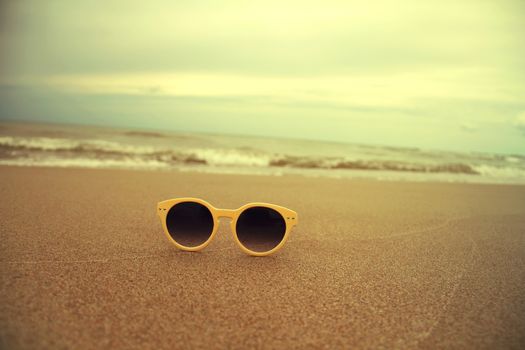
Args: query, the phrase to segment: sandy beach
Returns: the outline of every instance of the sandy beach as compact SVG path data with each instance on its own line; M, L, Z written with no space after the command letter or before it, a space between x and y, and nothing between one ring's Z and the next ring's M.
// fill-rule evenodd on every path
M525 343L525 186L389 182L285 176L279 177L143 171L0 167L1 259L0 286L0 348L5 349L98 349L102 348L179 349L193 348L218 349L398 348L403 349L523 349ZM286 206L299 212L300 224L280 253L263 259L244 255L233 242L227 220L222 222L216 239L207 249L198 253L181 252L169 243L163 233L155 211L157 201L184 196L200 197L220 208L236 208L248 202L263 201Z

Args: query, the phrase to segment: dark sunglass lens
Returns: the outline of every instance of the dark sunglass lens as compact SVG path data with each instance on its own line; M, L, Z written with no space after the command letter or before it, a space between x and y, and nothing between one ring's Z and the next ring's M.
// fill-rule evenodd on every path
M200 245L207 241L212 233L214 226L214 219L209 209L205 206L199 203L193 202L184 202L177 204L170 209L167 215L166 223L168 231L172 238L178 243L184 246L191 247L195 247Z
M280 213L273 209L265 207L251 207L242 212L237 221L236 226L237 236L240 242L247 248L256 252L266 252L271 250L277 246L283 239L286 231L286 224L284 219Z

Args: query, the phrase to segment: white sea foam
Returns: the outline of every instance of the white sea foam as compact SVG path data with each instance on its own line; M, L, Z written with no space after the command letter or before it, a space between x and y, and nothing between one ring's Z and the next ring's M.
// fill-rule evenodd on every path
M78 141L61 138L37 137L25 138L27 137L20 137L2 136L0 139L0 146L7 146L30 149L37 149L51 151L55 150L68 149L73 149L78 145Z
M233 149L219 149L203 148L201 149L191 149L186 152L193 154L198 158L204 160L207 164L217 166L239 166L260 167L264 167L268 166L272 156L268 154L257 153L252 151L248 151Z
M89 168L109 168L144 169L165 169L169 167L166 163L151 160L143 161L132 159L121 159L117 160L113 159L74 158L65 159L63 158L25 158L21 159L0 159L0 165L23 166L57 167L68 168L68 167Z
M343 178L408 179L418 181L449 181L525 183L525 157L518 155L466 154L447 152L427 151L423 152L391 147L374 147L371 153L369 147L354 145L337 145L302 141L254 139L237 139L227 136L196 136L172 137L165 135L155 138L138 137L134 134L105 132L100 134L86 132L80 139L78 130L70 135L62 130L61 134L67 137L50 137L46 135L16 136L8 135L0 136L0 165L105 168L173 169L221 173L279 175L291 174Z
M499 167L488 165L479 165L474 168L483 176L492 178L497 179L521 179L525 181L525 169L521 168L513 167Z
M80 150L101 151L128 154L148 154L158 152L157 148L145 145L138 146L103 140L95 139L84 139L76 140L65 138L33 137L18 137L4 136L0 138L0 146L32 150L51 151L71 151Z

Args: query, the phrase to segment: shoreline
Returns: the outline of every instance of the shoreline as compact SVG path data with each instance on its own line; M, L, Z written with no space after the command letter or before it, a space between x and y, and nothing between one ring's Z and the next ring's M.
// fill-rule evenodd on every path
M264 175L294 174L313 177L338 178L366 178L383 180L408 181L498 183L525 184L525 156L516 154L510 155L485 153L431 150L373 145L347 144L334 144L329 142L288 139L276 139L272 141L262 138L249 138L240 136L168 133L163 134L137 131L133 132L111 128L77 127L62 125L0 124L0 164L15 165L94 168L161 169L179 169L183 171Z
M409 179L397 178L376 178L369 176L325 176L314 174L306 174L305 172L285 173L275 173L277 174L265 173L247 172L223 171L206 168L199 169L187 167L155 168L112 167L108 167L92 166L94 167L78 166L34 165L12 164L4 164L0 163L0 168L24 168L47 169L52 169L93 170L126 171L170 173L184 174L189 173L200 174L204 174L212 176L247 176L276 178L285 177L292 177L318 179L349 181L363 181L401 183L417 183L440 184L477 185L493 185L516 186L525 186L525 183L517 182L500 182L480 181L468 181L435 179L417 179L413 178ZM364 172L363 170L343 170L346 171L351 171L357 174ZM400 174L395 171L394 175ZM470 176L479 176L477 175L467 175Z

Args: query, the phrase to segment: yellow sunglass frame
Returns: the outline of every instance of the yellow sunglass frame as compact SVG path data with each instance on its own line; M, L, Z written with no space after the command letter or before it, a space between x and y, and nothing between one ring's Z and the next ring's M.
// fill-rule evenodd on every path
M197 198L186 197L188 198L179 198L166 200L162 201L157 204L157 213L161 221L164 232L169 241L178 248L185 251L199 251L205 248L212 240L217 232L220 218L231 218L230 224L233 237L235 241L244 253L254 256L266 256L274 253L281 249L288 239L292 230L298 223L298 216L296 212L287 208L273 204L257 202L246 204L237 209L222 209L216 208L204 200ZM236 230L236 224L239 217L243 211L252 207L265 207L273 209L283 216L286 226L286 230L283 238L281 242L271 250L263 252L252 251L243 245L238 238ZM184 202L193 202L201 204L208 208L212 215L214 224L212 233L209 238L205 242L198 246L193 247L189 247L182 245L174 240L170 234L167 227L166 221L169 210L175 205Z

